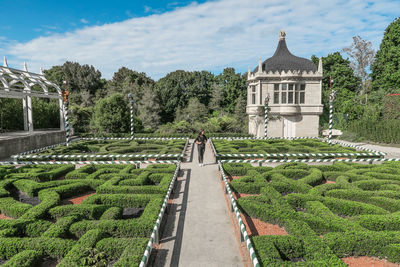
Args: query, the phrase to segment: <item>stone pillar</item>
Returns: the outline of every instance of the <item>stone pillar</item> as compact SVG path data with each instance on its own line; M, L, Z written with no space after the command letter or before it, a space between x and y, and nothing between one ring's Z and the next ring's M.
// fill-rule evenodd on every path
M29 94L27 97L26 95L27 103L27 119L29 132L32 133L34 129L33 128L33 116L32 111L33 113L32 106L32 98Z

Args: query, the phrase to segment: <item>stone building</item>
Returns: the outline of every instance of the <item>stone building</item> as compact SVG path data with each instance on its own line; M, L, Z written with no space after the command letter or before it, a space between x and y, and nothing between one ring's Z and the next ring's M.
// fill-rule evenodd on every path
M318 69L312 61L307 59L298 57L291 54L287 47L285 39L286 35L283 29L279 34L279 41L278 46L273 56L262 63L260 58L258 65L252 73L249 68L248 76L247 113L249 117L249 133L259 137L264 137L264 128L265 124L264 115L265 97L269 96L269 116L267 137L311 137L318 136L319 122L319 117L322 113L323 109L322 100L322 61L320 58Z

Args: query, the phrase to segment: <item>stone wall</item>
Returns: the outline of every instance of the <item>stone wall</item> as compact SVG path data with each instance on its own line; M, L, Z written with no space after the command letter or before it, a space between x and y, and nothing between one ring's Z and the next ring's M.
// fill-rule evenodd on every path
M43 147L65 142L65 131L59 131L47 131L35 132L32 134L22 133L10 133L5 136L0 136L0 160L4 160L10 158L10 156L23 152Z

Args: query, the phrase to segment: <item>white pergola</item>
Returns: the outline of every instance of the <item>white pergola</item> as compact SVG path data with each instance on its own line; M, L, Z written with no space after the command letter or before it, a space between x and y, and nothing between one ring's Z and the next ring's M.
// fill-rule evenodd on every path
M60 129L65 131L64 122L64 111L63 113L64 106L62 94L62 91L59 86L47 80L43 74L42 70L41 68L39 74L28 72L26 62L24 64L24 70L19 70L8 67L7 60L5 56L3 66L0 66L0 98L13 98L22 99L23 104L24 124L24 130L26 131L33 132L32 99L32 97L36 97L52 99L59 99L60 125Z

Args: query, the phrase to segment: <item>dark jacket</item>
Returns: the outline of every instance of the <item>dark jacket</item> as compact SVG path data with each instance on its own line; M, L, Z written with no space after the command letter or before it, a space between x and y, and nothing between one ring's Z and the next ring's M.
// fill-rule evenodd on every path
M198 136L195 140L195 142L200 142L202 143L198 145L200 146L205 146L207 141L207 137L204 135L200 136L202 135L198 135Z

